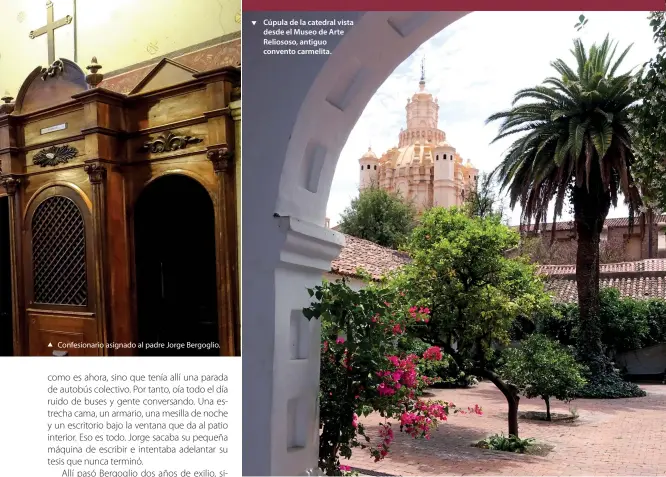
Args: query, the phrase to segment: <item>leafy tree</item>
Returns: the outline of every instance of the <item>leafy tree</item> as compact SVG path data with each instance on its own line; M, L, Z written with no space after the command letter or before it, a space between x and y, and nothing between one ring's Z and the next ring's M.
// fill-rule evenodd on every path
M666 125L663 120L666 114L666 36L666 20L663 12L652 12L648 19L653 31L653 38L657 47L657 55L644 65L644 69L638 81L634 83L634 94L643 101L632 110L634 133L634 148L636 156L634 167L634 173L644 200L648 224L649 244L653 241L653 232L654 214L666 208ZM652 252L651 246L648 250Z
M641 203L639 191L635 186L633 171L634 159L629 122L629 109L636 101L631 87L635 77L630 73L618 74L618 70L630 48L625 49L615 61L616 44L607 37L603 42L586 50L580 39L575 40L572 51L575 61L573 68L559 58L551 64L560 76L547 78L542 85L517 91L511 109L491 115L487 121L502 121L495 141L508 136L521 135L512 144L502 162L494 172L500 178L502 188L508 189L511 207L520 202L525 222L534 220L536 228L545 220L550 203L554 200L554 223L561 214L568 197L572 204L577 235L576 279L581 321L580 334L582 358L594 373L617 383L621 382L610 361L604 357L599 319L599 244L603 224L611 206L616 206L620 193L624 196L632 220Z
M415 224L416 211L413 205L405 200L398 194L389 192L377 187L371 187L360 192L359 197L354 199L341 215L340 232L371 241L380 245L396 249L405 241Z
M485 217L497 214L500 218L504 218L503 204L499 196L494 179L491 174L483 173L480 176L475 188L466 196L464 208L470 216Z
M532 312L549 301L534 267L522 259L508 259L503 252L517 245L519 237L495 216L485 218L471 217L458 208L446 209L436 207L425 212L406 246L413 260L393 278L393 285L404 294L407 301L429 309L430 321L412 323L410 330L424 341L442 348L456 363L462 372L492 381L507 399L509 414L509 435L518 435L518 410L519 398L517 388L506 382L495 372L496 362L495 346L509 343L513 322L520 316L530 316Z
M546 402L546 420L551 421L550 399L555 398L564 402L568 402L575 398L586 383L582 375L584 368L576 362L575 358L568 350L558 343L541 334L535 334L520 343L519 347L505 349L503 354L504 360L500 373L505 379L515 385L523 395L529 398L540 397Z

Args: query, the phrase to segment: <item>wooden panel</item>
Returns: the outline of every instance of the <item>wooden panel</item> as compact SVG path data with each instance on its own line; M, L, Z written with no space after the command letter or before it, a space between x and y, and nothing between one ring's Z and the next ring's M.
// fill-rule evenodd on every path
M54 314L38 313L28 311L29 325L29 355L34 356L53 356L53 351L60 350L66 350L69 356L95 356L102 353L98 348L59 348L58 343L98 343L96 319L90 317ZM50 342L53 347L48 347Z
M43 79L41 67L36 68L28 77L20 89L17 97L15 109L16 113L24 114L56 106L70 101L73 95L86 90L87 86L84 73L77 64L67 59L62 59L62 69L53 70L54 75Z
M113 232L107 234L107 260L109 264L109 300L112 313L107 334L110 340L117 343L127 343L135 341L135 325L132 319L132 302L133 298L131 282L131 272L130 267L131 257L129 233L127 220L126 189L125 175L117 168L113 168L107 174L106 190L107 206L107 215L106 230ZM129 348L123 348L113 352L114 355L130 355L135 352Z
M65 163L54 165L56 166L47 166L43 167L40 165L36 165L33 163L36 155L40 153L43 149L36 149L26 153L26 172L29 174L51 172L59 169L71 167L74 164L79 164L88 159L85 140L83 139L59 145L60 146L66 145L75 148L77 152L76 156L72 159Z
M145 186L148 182L166 174L173 173L179 173L194 178L204 186L213 197L216 195L216 183L217 179L213 171L213 164L206 158L205 154L199 154L195 156L188 156L180 158L173 158L166 161L154 161L141 164L136 164L132 169L132 179L130 187L130 196L133 204Z
M83 107L81 109L56 116L50 117L27 123L24 127L25 146L28 147L47 142L55 141L80 134L83 126ZM66 128L50 132L40 133L44 129L56 126L61 126L66 123Z
M199 89L175 96L158 100L135 103L127 113L128 117L128 130L135 131L160 126L201 116L206 109L206 91L203 87Z
M130 94L139 94L157 90L189 81L193 79L193 75L196 71L165 58L159 62L147 76L132 90Z
M173 156L179 156L197 151L202 152L209 143L209 128L206 122L170 129L133 138L127 141L128 153L131 162L146 160L163 160L168 159ZM192 142L186 144L183 149L178 149L157 153L152 153L141 148L147 143L159 140L168 140L169 134L175 135L175 142L183 142L177 138L192 137Z
M88 180L88 176L82 167L78 167L63 170L59 170L57 176L50 174L42 174L30 176L27 181L24 194L25 199L23 203L24 211L24 215L29 202L37 191L46 185L56 183L74 185L86 195L86 201L90 211L90 204L91 186Z

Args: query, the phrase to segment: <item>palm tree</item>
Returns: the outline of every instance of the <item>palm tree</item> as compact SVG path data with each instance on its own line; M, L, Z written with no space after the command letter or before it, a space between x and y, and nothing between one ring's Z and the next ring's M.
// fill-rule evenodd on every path
M617 46L608 36L598 47L595 43L587 52L580 38L576 40L571 51L576 61L575 69L558 59L550 64L561 76L547 78L542 85L516 92L511 109L490 116L486 122L502 120L496 140L520 133L508 150L502 162L493 173L498 175L501 188L508 190L511 208L520 202L524 219L529 225L533 220L536 230L545 219L550 204L554 198L553 223L561 216L565 202L569 201L573 207L578 243L576 265L576 276L581 324L582 357L594 371L606 374L610 363L604 358L598 321L599 301L599 254L600 234L611 205L616 206L619 194L623 195L630 212L631 221L642 202L632 175L632 164L634 160L628 115L635 100L631 87L636 76L631 72L615 75L631 45L613 62Z

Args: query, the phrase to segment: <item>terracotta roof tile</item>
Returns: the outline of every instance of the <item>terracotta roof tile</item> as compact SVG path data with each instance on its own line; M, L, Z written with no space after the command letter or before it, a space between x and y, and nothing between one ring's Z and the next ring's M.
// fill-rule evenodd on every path
M634 262L626 262L607 264L602 264L600 270L601 276L600 287L605 288L617 288L622 296L642 299L651 298L659 298L666 299L666 259L651 259ZM345 245L337 259L332 262L331 272L342 276L358 276L358 268L364 269L375 279L380 279L388 273L409 262L409 258L406 254L381 246L369 241L345 235ZM545 276L546 289L551 293L557 302L572 302L577 300L577 291L575 277L576 265L549 265L539 267L540 272Z
M624 277L602 278L600 282L600 288L617 288L622 297L630 297L638 299L659 298L666 299L666 276L641 277L635 276ZM546 289L552 294L555 301L562 302L573 302L577 301L577 288L575 278L564 278L554 277L546 280Z
M633 262L627 262L604 264L600 265L600 288L617 288L623 297L631 297L639 299L656 298L666 299L666 259L650 259ZM575 278L576 265L549 265L539 267L540 272L546 276L546 287L553 295L556 301L569 302L577 300L577 290Z
M627 227L629 223L629 217L623 217L621 218L614 218L606 219L603 226L609 228L620 227ZM557 231L573 230L574 226L574 221L564 221L562 222L556 222L555 227ZM521 225L513 226L514 229L523 231L534 230L534 226L532 223L528 229L527 225ZM550 231L552 228L552 223L546 223L544 224L540 224L539 228L543 231ZM666 222L666 214L665 214L654 217L657 224ZM639 217L634 217L634 224L637 228L639 225Z
M349 235L345 235L345 244L338 258L333 261L331 267L331 272L341 275L350 276L358 276L357 270L361 268L370 274L373 278L378 280L391 271L409 262L409 257L405 254L376 244L372 242L354 237Z
M654 272L666 272L666 259L649 259L633 262L625 262L600 264L600 274L619 273L631 273ZM544 265L539 267L539 270L546 275L571 275L576 273L576 265Z

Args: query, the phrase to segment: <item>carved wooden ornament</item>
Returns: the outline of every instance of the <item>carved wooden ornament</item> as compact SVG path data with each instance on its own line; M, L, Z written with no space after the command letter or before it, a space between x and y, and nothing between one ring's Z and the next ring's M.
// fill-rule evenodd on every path
M43 68L41 73L41 77L43 81L47 80L49 78L53 78L62 74L65 68L64 63L60 60L56 60L47 68Z
M68 145L62 146L53 146L42 150L34 156L33 163L42 167L53 166L66 163L77 155L78 150Z
M169 152L184 148L189 144L193 144L202 142L202 139L189 136L174 135L173 133L167 133L166 135L162 135L151 141L146 142L139 150L147 150L153 153L158 153Z

